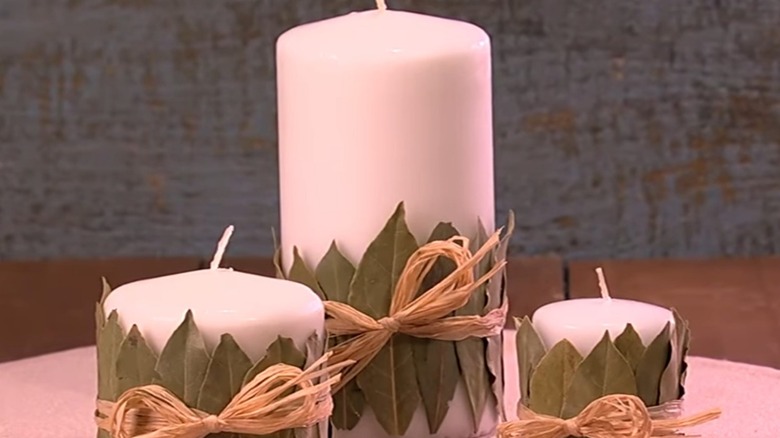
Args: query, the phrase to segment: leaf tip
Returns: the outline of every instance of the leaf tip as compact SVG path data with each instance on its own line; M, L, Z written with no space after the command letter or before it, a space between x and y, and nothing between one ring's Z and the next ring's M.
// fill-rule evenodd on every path
M102 291L100 301L101 304L103 304L112 291L112 289L106 277L102 275L101 279L102 283Z
M185 316L182 322L182 325L194 326L194 318L193 313L191 309L188 309L185 314Z
M107 319L108 322L114 323L118 322L118 313L116 309L113 309L109 314L108 318Z
M142 336L138 327L136 324L133 324L130 329L129 334L128 332L128 337L137 338L142 337Z

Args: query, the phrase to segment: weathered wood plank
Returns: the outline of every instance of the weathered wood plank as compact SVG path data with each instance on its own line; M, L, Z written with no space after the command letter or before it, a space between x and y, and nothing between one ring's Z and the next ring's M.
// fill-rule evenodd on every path
M105 275L114 287L135 280L207 267L209 262L192 258L171 259L133 259L71 260L36 262L0 262L0 362L94 343L94 304L101 292L100 277ZM563 298L560 261L552 257L511 259L509 266L509 278L510 314L524 316L543 303ZM273 266L269 258L234 258L226 258L223 264L241 271L273 276ZM29 321L40 321L33 325Z
M538 257L519 257L509 259L507 270L507 293L509 301L509 313L510 317L507 322L508 327L514 327L512 316L521 317L530 316L537 308L554 301L564 300L564 267L560 258L553 256Z
M198 265L198 258L150 259L73 260L30 262L0 262L0 362L64 349L93 344L95 340L94 315L95 305L102 291L101 277L105 276L113 287L132 281L195 269Z
M693 260L689 261L673 260L587 261L570 263L570 290L572 298L599 296L594 267L603 266L611 293L615 297L633 299L676 308L690 321L692 330L692 354L770 366L780 368L780 342L777 335L780 331L780 258Z
M519 231L512 249L523 254L559 253L568 258L676 257L773 254L780 248L780 76L775 64L780 52L777 26L780 4L772 0L574 0L393 0L391 6L471 20L493 35L495 90L496 175L499 213L513 207L518 213ZM237 255L271 254L269 231L277 222L277 188L273 42L282 31L297 24L373 5L373 0L298 1L214 0L5 0L0 7L0 259L207 254L224 225L232 221L239 229L231 251Z

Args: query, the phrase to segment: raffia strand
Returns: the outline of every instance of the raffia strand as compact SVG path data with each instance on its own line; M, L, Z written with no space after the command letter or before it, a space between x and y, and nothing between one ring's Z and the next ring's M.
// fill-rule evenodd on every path
M473 255L469 249L469 239L458 235L447 240L430 242L421 247L411 255L400 275L394 290L388 316L377 320L344 303L331 301L324 302L328 317L327 328L331 336L343 336L354 335L354 337L333 347L333 363L351 359L356 363L345 371L342 380L333 388L336 392L364 369L394 334L399 333L421 338L454 341L475 337L489 337L498 335L505 325L507 309L506 304L483 315L447 316L467 304L471 296L482 285L504 269L506 260L499 260L485 275L475 279L474 269L500 242L500 231L495 233ZM417 297L424 280L440 256L455 263L455 269L445 278Z
M187 406L167 389L157 384L128 389L114 402L98 400L96 422L99 428L108 431L113 438L202 438L208 435L223 432L241 434L266 435L283 430L308 427L327 419L332 411L331 387L337 384L341 378L339 371L350 365L349 361L323 366L330 358L331 354L326 354L305 370L284 364L273 365L260 373L242 388L220 414L214 415ZM328 377L320 383L315 382L322 377Z
M702 424L717 419L721 414L720 409L714 409L683 418L665 418L664 410L655 409L653 415L640 398L630 395L616 394L602 397L592 402L578 415L568 420L536 413L523 405L518 408L518 420L505 423L498 427L498 438L559 438L576 437L599 438L665 438L678 437L682 435L678 430ZM655 414L662 418L654 418Z

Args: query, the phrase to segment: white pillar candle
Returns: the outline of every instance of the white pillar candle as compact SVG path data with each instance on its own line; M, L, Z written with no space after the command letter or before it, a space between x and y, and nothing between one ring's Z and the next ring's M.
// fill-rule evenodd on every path
M159 354L174 331L183 321L187 311L190 310L209 350L213 352L222 334L229 333L253 362L264 357L267 347L279 336L291 338L299 348L303 348L306 340L316 332L322 334L324 330L324 307L318 296L307 287L298 283L220 268L219 264L233 229L232 225L226 230L210 268L133 282L119 287L109 295L104 304L106 315L116 308L121 326L125 332L135 323L152 350Z
M424 240L440 221L450 222L465 235L474 237L479 217L488 228L494 228L494 209L490 40L487 34L475 24L382 8L351 14L297 27L284 33L277 42L281 239L284 265L289 270L293 246L298 246L305 261L315 267L335 238L345 256L356 263L400 201L405 201L409 227L418 240Z
M602 269L598 267L597 271L602 298L567 300L549 304L538 309L533 315L532 321L535 329L548 349L563 339L569 340L578 351L584 356L590 353L607 331L613 340L623 332L629 323L636 330L645 346L652 342L669 322L674 330L674 316L670 310L659 306L632 300L615 299L610 297Z
M356 264L400 201L405 203L409 227L419 241L424 241L439 222L451 222L464 236L475 237L479 218L490 232L495 227L493 172L490 38L481 28L464 22L387 9L381 0L376 10L354 13L290 29L278 39L277 50L281 232L282 259L286 270L290 268L293 247L297 245L306 264L314 268L335 239L345 256ZM422 404L417 410L405 436L420 437L473 437L473 421L463 383L457 387L446 417L437 434L430 434ZM388 437L367 405L359 424L351 431L335 431L336 438ZM490 406L481 419L478 436L493 430L497 422L497 412Z

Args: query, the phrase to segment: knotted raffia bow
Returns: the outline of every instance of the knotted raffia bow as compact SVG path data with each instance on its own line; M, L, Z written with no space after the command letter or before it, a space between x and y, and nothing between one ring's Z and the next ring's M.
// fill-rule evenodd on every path
M460 235L445 241L433 241L421 247L410 256L398 279L392 299L388 316L377 320L344 303L332 301L325 301L325 309L329 317L326 326L331 336L358 335L332 348L334 363L353 358L356 363L345 372L342 379L334 388L336 392L363 370L396 332L421 338L452 341L462 340L471 337L489 337L499 334L505 324L507 310L506 303L501 308L493 310L482 316L446 316L466 305L473 292L499 272L506 264L505 260L498 261L487 274L475 280L473 268L485 258L500 242L500 231L492 235L474 255L468 248L470 240ZM415 299L425 278L440 256L454 261L456 268L451 274Z
M284 364L273 365L260 373L241 389L220 414L214 415L190 408L166 389L157 385L150 385L129 389L114 402L98 401L97 423L100 428L109 432L113 438L202 438L208 435L222 432L242 434L264 435L288 429L308 427L328 418L332 411L331 387L340 380L341 375L335 375L320 383L314 383L317 378L335 373L352 363L339 363L319 369L331 356L325 355L304 371L298 368Z
M502 424L498 429L498 438L557 438L576 437L599 438L640 438L663 437L679 437L678 429L699 425L717 419L721 412L718 408L685 418L661 418L655 419L640 398L630 395L617 394L605 396L592 402L577 416L566 420L536 413L521 404L518 410L518 420Z

